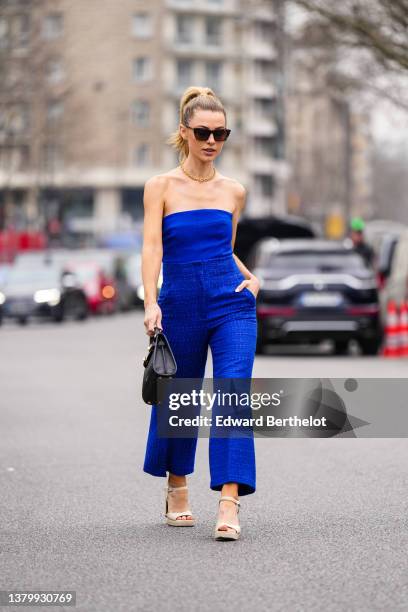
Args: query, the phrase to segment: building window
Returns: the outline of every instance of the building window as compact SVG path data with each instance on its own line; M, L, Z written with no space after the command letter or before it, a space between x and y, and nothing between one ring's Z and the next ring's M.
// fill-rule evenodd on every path
M212 17L206 17L206 45L219 46L221 45L221 27L222 21L217 17Z
M219 90L221 86L221 62L217 61L212 61L210 62L206 62L205 66L206 80L206 84L211 88L215 90Z
M255 189L257 194L262 197L272 197L274 194L275 182L273 177L269 175L256 175L255 178Z
M15 41L16 47L25 47L28 45L30 33L30 19L28 14L19 14L21 15L16 15L12 22L13 33L13 37Z
M176 64L177 84L180 87L187 87L192 84L193 64L192 60L184 59L179 59Z
M135 38L143 39L151 37L153 33L152 28L152 22L151 15L145 12L141 12L133 15L132 22L132 33Z
M274 100L266 98L259 98L255 100L255 106L256 114L261 117L267 119L273 119L276 105Z
M63 31L63 15L60 13L53 13L45 16L43 23L43 35L45 39L49 40L53 40L58 38L62 35Z
M58 59L50 59L46 65L46 77L47 81L51 84L56 84L63 80L65 75L62 63L62 61Z
M272 24L267 22L261 21L255 21L254 26L254 35L256 39L262 41L263 43L267 43L271 44L273 40L274 34L274 28Z
M176 20L176 43L193 43L193 29L194 21L190 16L186 15L177 15Z
M8 48L9 44L9 23L7 18L1 16L0 21L0 49L4 49Z
M134 59L133 62L133 75L134 81L139 82L148 81L151 77L151 61L150 57L145 56L141 56Z
M5 89L10 89L16 86L18 82L23 79L23 72L22 68L21 63L10 63L8 67L4 72L3 85Z
M47 105L47 121L51 123L58 121L63 116L64 108L63 102L59 100L50 100Z
M3 106L0 110L0 132L6 137L15 134L20 134L29 128L29 108L27 104L14 104L16 105Z
M61 169L63 165L62 151L59 145L50 143L43 146L42 155L43 169L47 171L55 171Z
M135 166L140 167L147 166L149 163L149 145L146 143L138 144L134 150L134 157L133 161Z
M255 77L257 82L261 82L274 83L274 63L268 60L255 60L254 65Z
M256 153L263 157L274 158L276 155L276 138L272 137L259 137L255 139L254 145Z
M132 105L132 120L133 124L139 127L146 127L149 125L150 117L150 105L149 101L145 100L135 100Z
M0 146L0 168L5 171L12 172L24 171L28 169L29 161L29 146Z

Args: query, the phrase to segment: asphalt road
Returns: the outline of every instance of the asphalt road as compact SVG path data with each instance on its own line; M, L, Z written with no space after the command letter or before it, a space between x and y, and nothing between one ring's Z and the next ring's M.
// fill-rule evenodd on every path
M211 536L216 517L218 494L209 490L207 439L199 439L195 474L189 479L191 504L199 523L192 529L174 529L163 524L164 480L144 474L142 467L150 407L141 401L142 359L148 345L140 312L79 323L38 324L23 328L8 324L0 329L0 430L0 590L76 590L76 609L87 612L188 610L337 611L408 610L407 518L408 448L407 439L257 439L257 494L243 498L240 515L243 532L240 542L214 542ZM316 351L308 355L275 354L256 358L254 377L406 376L408 362L361 356L336 357ZM206 376L211 376L211 357L209 353ZM22 609L62 610L54 606Z

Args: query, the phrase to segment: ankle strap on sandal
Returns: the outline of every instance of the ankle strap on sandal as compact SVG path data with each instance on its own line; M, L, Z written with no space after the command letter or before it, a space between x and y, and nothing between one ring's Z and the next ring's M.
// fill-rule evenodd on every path
M171 492L175 490L184 490L188 489L188 486L186 485L178 487L175 487L171 485L167 485L164 489L166 491Z
M235 503L238 507L238 509L240 505L240 501L235 498L231 496L221 496L219 500L219 504L222 501L231 501Z

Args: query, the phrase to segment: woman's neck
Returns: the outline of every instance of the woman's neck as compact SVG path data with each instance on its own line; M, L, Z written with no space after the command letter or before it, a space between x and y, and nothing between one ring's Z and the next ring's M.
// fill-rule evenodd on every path
M182 164L182 165L187 171L195 176L204 178L210 176L214 171L214 165L212 161L203 161L196 158L192 158L188 157Z

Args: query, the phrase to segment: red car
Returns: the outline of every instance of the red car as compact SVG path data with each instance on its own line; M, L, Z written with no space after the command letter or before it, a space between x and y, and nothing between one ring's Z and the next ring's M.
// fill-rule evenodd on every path
M75 273L81 284L86 295L88 304L90 311L97 314L102 313L113 314L118 308L117 289L114 281L103 269L99 264L91 261L87 262L69 261L65 267Z

